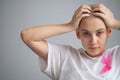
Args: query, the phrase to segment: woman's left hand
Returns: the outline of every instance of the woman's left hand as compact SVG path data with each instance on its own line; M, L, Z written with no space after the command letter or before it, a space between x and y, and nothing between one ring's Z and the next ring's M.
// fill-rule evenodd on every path
M106 7L102 4L94 4L96 5L91 5L92 11L93 11L93 15L100 17L103 19L107 27L110 28L117 29L119 26L120 22L116 19L115 18L111 10Z

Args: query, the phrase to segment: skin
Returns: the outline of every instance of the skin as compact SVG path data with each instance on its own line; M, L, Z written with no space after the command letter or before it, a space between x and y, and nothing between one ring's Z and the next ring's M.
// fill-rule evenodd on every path
M84 48L89 56L94 57L99 56L104 52L107 41L111 34L112 30L107 28L105 24L102 19L98 18L99 17L90 16L88 17L86 17L81 20L80 27L76 30L77 36L81 41Z
M120 28L120 20L115 19L112 12L102 4L95 4L91 5L81 5L75 12L73 16L71 21L67 23L62 24L50 25L42 25L29 28L21 31L21 37L25 44L34 51L37 55L41 57L45 60L47 61L48 57L48 46L46 40L47 39L51 37L52 37L63 34L74 31L78 30L79 23L82 19L82 23L80 27L81 29L79 30L81 30L79 34L77 33L78 38L81 39L82 43L88 54L89 55L94 57L100 55L104 50L108 37L109 30L106 30L105 25L109 27L109 28L116 29ZM104 28L104 34L100 37L99 37L95 34L98 32L99 28ZM87 30L90 34L90 37L87 38L83 36L82 37L83 29ZM100 17L102 19L94 18L91 20L88 18L84 18L90 16L91 12L94 16ZM90 20L92 24L94 22L101 24L100 25L96 24L94 25L89 23ZM99 47L101 48L96 48L96 46ZM90 26L86 25L89 24ZM91 44L88 43L91 42ZM99 52L96 51L99 50ZM103 22L104 20L104 24ZM103 26L100 26L101 25ZM92 48L94 49L91 49Z

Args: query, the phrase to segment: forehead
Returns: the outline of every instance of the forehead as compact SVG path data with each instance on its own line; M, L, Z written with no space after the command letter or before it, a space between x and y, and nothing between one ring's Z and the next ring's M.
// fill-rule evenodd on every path
M106 26L104 22L101 18L90 16L88 17L86 17L81 20L80 24L79 28L80 27L79 29L85 29L89 31L95 31L102 28L102 29L106 29Z

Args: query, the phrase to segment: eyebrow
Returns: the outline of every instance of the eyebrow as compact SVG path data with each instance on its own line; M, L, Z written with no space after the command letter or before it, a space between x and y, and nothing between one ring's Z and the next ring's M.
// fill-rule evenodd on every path
M103 28L101 28L95 31L99 32L98 31L106 30Z
M80 30L84 32L90 32L88 30L84 29Z

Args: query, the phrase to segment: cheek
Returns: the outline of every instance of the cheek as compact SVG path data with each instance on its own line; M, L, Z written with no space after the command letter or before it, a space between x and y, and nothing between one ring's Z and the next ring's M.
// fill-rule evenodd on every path
M105 46L107 42L108 38L108 37L109 36L106 35L102 36L99 40L99 44L103 46Z
M89 43L89 39L87 38L81 38L82 45L85 47L87 47Z
M109 35L105 34L101 36L101 40L106 41L107 41L108 37L108 36Z

